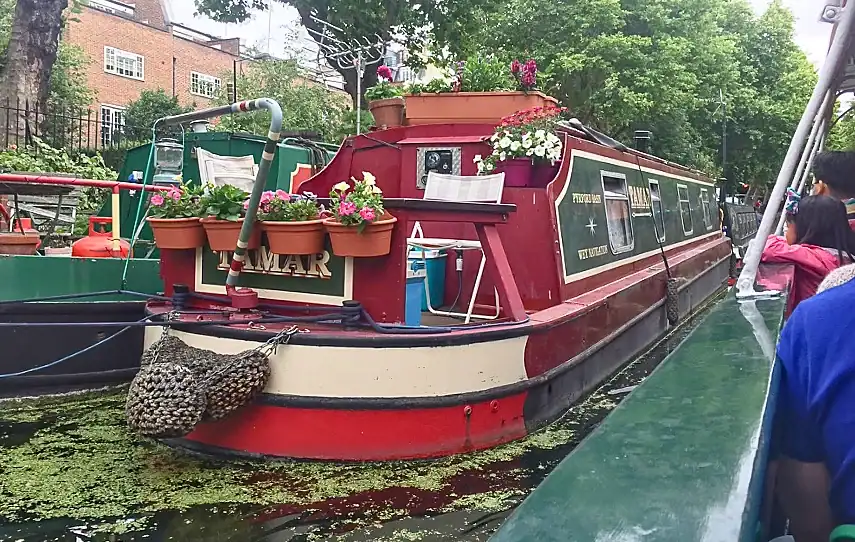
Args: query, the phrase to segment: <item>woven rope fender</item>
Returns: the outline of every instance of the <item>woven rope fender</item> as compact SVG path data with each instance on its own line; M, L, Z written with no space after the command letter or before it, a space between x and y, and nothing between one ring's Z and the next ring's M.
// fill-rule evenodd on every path
M192 431L202 418L206 407L205 391L200 381L189 368L173 363L154 363L142 367L130 385L125 409L128 425L141 435L156 438L170 438L183 436Z
M224 418L249 403L266 385L270 375L270 368L267 354L258 350L251 350L234 355L226 356L214 354L194 365L193 370L206 382L207 398L206 419L216 420Z

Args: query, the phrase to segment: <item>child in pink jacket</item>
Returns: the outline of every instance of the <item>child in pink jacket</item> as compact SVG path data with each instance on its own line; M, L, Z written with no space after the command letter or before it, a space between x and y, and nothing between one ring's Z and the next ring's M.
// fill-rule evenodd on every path
M846 207L841 201L828 196L817 195L801 198L790 189L786 205L786 220L785 237L771 235L767 240L761 259L763 263L794 263L794 280L788 301L788 315L803 300L814 295L823 279L832 271L841 266L855 261L852 255L855 251L855 233L850 229L846 213Z

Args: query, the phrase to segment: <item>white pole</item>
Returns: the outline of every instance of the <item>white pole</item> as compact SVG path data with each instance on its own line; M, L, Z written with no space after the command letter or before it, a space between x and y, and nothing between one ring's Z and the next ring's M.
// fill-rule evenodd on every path
M816 114L820 109L827 92L832 89L836 78L845 61L855 22L855 6L851 5L844 9L840 21L835 29L834 36L825 61L820 71L817 84L793 137L756 236L750 243L743 261L743 269L736 283L737 297L750 297L764 294L755 291L754 286L756 276L766 239L772 231L781 206L783 197L789 182L792 178Z
M357 55L356 63L357 89L357 100L356 123L356 133L358 136L361 132L361 94L362 86L361 84L365 69L363 55L362 51L360 50Z

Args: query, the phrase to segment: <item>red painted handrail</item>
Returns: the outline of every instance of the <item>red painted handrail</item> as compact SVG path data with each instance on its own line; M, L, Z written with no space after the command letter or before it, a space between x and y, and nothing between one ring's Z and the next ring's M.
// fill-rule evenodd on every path
M109 181L88 179L67 177L56 177L41 175L33 175L0 173L0 182L27 184L43 184L92 187L108 189L131 190L162 191L166 191L172 188L168 186L148 185L115 181Z

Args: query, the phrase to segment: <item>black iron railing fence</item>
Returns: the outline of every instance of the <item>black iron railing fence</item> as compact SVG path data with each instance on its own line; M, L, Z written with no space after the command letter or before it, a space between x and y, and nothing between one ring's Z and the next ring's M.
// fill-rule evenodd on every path
M140 129L126 124L124 110L117 107L102 106L99 110L89 109L74 109L39 105L17 99L13 101L7 98L4 103L0 103L0 143L5 149L11 146L32 145L33 137L37 137L54 148L65 149L71 152L84 152L121 150L140 144L138 134L143 133Z

